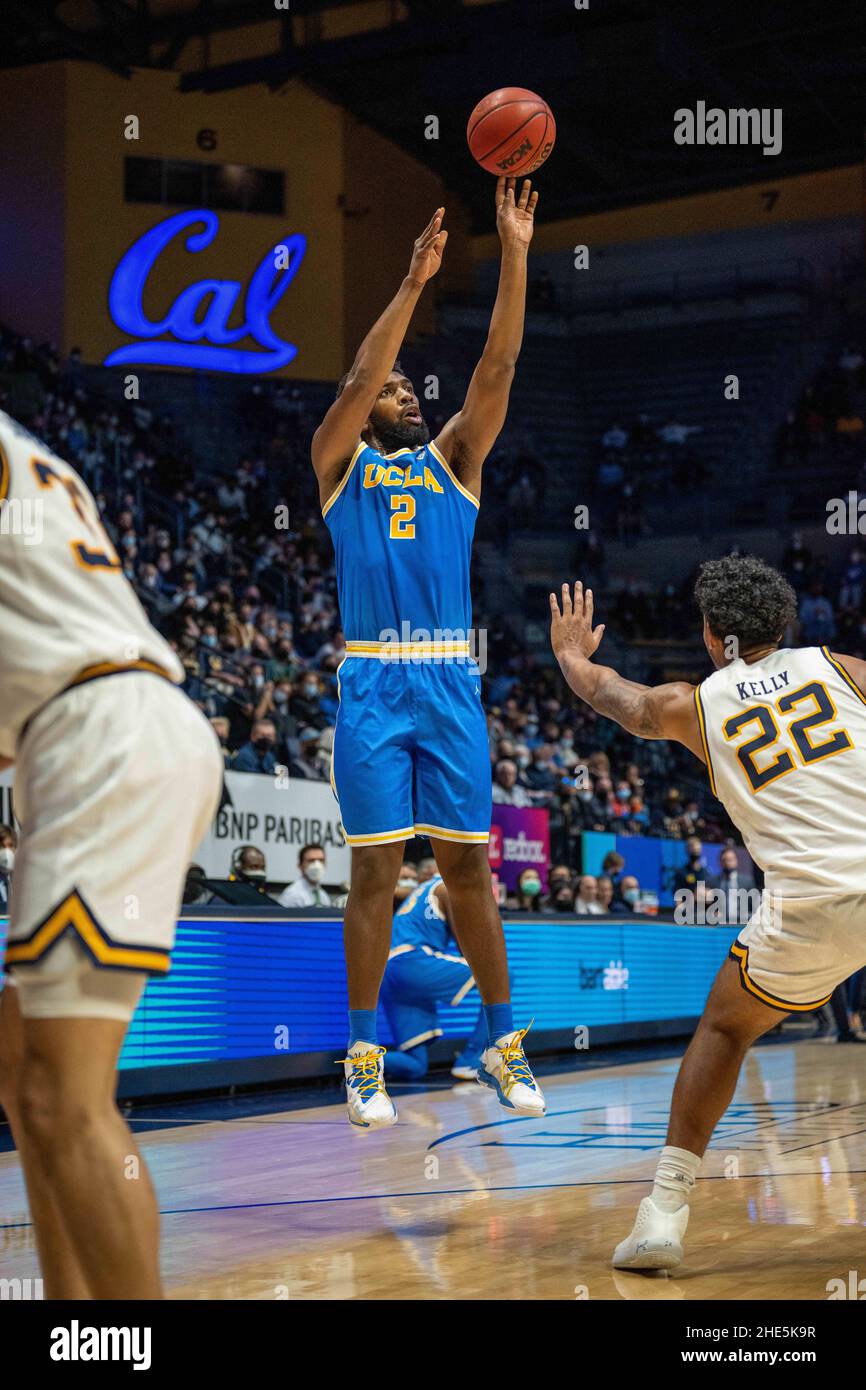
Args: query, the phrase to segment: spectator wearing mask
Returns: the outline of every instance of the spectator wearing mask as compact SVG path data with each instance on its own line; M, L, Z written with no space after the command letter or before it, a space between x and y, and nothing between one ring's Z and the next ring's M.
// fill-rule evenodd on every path
M541 910L542 902L541 896L542 892L541 878L537 869L528 868L522 871L518 879L516 895L516 909L522 911L531 911L536 912Z
M321 689L319 679L315 673L308 672L295 684L295 693L290 697L289 710L299 723L318 729L326 727L328 722L327 717L320 708Z
M308 728L303 730L299 738L299 755L290 761L289 768L289 776L315 781L321 781L326 780L326 771L322 762L320 746L320 733L313 729Z
M276 771L277 763L275 752L277 735L274 723L269 719L261 719L253 723L250 740L239 749L231 765L234 771L266 774L273 776Z
M0 824L0 915L8 915L13 871L17 846L17 834L12 826L5 824Z
M415 864L405 860L401 867L394 895L395 908L409 896L418 886L418 870Z
M633 875L622 874L618 890L609 908L611 912L635 913L640 900L640 888L638 879Z
M548 891L544 903L545 908L550 911L569 912L573 910L574 895L572 871L565 865L556 865L551 868L548 878Z
M574 902L574 911L579 915L600 915L606 910L599 904L599 882L594 875L585 874L580 877Z
M613 814L616 820L623 821L628 817L630 800L632 793L630 784L620 778L616 786L613 805Z
M649 827L649 814L640 795L632 794L628 800L628 807L623 826L624 832L628 834L647 834Z
M685 866L678 870L674 879L674 890L688 889L694 892L698 882L704 883L706 887L718 887L718 880L708 869L703 858L703 848L701 840L695 836L691 836L686 842L687 860Z
M560 774L553 761L553 750L549 744L542 744L532 751L530 764L523 776L523 781L532 795L532 805L547 805L560 780Z
M244 883L254 888L266 898L265 885L267 876L266 861L263 851L254 845L245 845L237 848L233 853L229 881Z
M289 908L308 907L331 907L331 900L327 893L321 886L325 871L325 852L321 845L309 844L302 847L298 860L300 875L296 880L285 888L278 900L281 906Z
M492 799L494 804L508 805L519 807L531 807L532 802L525 788L519 785L517 781L518 770L515 763L509 759L502 759L496 764L492 789Z

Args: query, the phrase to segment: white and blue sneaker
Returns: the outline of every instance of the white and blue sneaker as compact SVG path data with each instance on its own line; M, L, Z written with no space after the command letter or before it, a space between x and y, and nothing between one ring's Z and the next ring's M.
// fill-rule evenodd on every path
M673 1212L658 1208L650 1195L641 1201L632 1231L615 1249L612 1259L613 1266L622 1269L674 1269L683 1262L683 1241L689 1218L689 1206L686 1202Z
M481 1055L472 1055L460 1054L455 1059L451 1069L451 1074L455 1079L463 1081L474 1081L478 1079L478 1075L481 1065Z
M544 1096L531 1071L523 1049L523 1040L531 1024L527 1028L504 1035L482 1053L477 1079L479 1083L496 1091L501 1106L505 1109L522 1115L542 1116L547 1112Z
M358 1041L350 1047L347 1057L342 1059L346 1081L349 1123L359 1128L370 1129L389 1127L397 1123L396 1108L385 1090L383 1063L385 1048L362 1041Z

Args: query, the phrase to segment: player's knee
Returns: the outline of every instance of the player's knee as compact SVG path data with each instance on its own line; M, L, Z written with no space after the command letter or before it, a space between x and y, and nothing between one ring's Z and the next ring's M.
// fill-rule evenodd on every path
M490 876L489 862L486 845L472 844L461 846L455 846L453 854L449 852L447 867L442 866L442 874L449 893L456 893L484 889L489 892Z
M352 890L364 896L378 894L393 894L402 854L402 842L397 848L399 852L395 854L393 846L373 846L352 850Z
M49 1158L54 1154L60 1160L69 1140L83 1138L94 1125L97 1118L87 1100L74 1094L68 1084L62 1084L60 1076L41 1059L28 1058L25 1053L16 1092L16 1101L21 1129L29 1143Z

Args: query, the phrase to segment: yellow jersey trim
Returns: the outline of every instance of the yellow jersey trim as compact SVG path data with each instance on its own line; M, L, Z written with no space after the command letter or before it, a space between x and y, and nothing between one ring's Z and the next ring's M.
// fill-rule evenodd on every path
M405 643L369 641L346 642L347 657L378 658L384 660L409 657L470 656L469 642L444 642L431 640Z
M847 671L840 663L835 660L827 647L821 647L821 651L829 663L837 672L847 685L862 703L866 704L866 697L856 684L853 679Z
M416 824L414 830L416 834L424 834L434 838L439 838L457 842L480 843L487 843L489 839L489 831L471 832L446 828L424 824Z
M10 485L11 470L7 455L0 443L0 502L4 501L7 497Z
M748 948L736 940L730 949L730 956L739 966L741 983L746 990L771 1007L785 1011L808 1012L818 1008L829 1002L832 994L816 1001L804 1003L795 1003L778 998L761 989L748 975Z
M168 672L157 663L143 659L127 663L101 663L84 669L58 693L61 694L91 680L120 673L135 671L141 671L154 674L174 683Z
M700 695L700 684L694 689L694 698L701 741L705 756L710 784L713 794L718 800L718 793L716 788L711 757L708 744L703 707Z
M322 508L322 517L324 518L345 487L357 461L360 454L366 446L365 441L361 440L355 450L352 456L346 471L336 488L327 500Z
M350 835L344 830L344 836L349 846L362 846L409 839L414 836L414 828L410 826L403 829L376 834L356 836Z
M99 966L106 968L124 969L156 973L167 973L170 967L170 956L167 950L123 945L110 941L77 891L73 890L25 940L11 941L7 944L6 963L21 965L37 963L68 929L72 929Z
M480 508L480 501L460 483L447 461L432 441L428 447L436 459L440 462L449 478L457 489L461 493L478 509Z

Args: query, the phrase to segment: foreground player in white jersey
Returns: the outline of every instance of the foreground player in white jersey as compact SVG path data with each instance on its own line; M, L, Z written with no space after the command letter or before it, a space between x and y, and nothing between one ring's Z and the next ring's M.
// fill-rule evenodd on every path
M748 1046L792 1011L811 1011L829 999L836 985L866 965L866 662L818 648L781 649L782 634L796 616L796 595L781 574L753 557L729 557L704 564L694 593L703 617L703 639L716 671L696 688L681 682L650 688L631 682L592 660L605 628L593 628L593 593L563 585L562 608L551 593L552 647L569 686L598 713L612 719L637 737L679 741L706 763L713 791L725 806L766 880L761 908L740 933L711 990L699 1027L682 1061L674 1090L667 1138L651 1195L641 1202L633 1231L615 1250L613 1264L623 1268L673 1268L682 1261L689 1200L708 1141L732 1097Z
M206 719L178 688L184 670L171 648L150 625L104 532L93 498L73 469L0 411L0 766L15 764L14 798L21 834L12 896L6 965L12 979L0 996L0 1098L21 1155L47 1298L143 1299L160 1297L157 1208L150 1179L115 1102L116 1060L148 974L167 972L186 867L216 808L222 782L221 758Z

